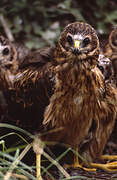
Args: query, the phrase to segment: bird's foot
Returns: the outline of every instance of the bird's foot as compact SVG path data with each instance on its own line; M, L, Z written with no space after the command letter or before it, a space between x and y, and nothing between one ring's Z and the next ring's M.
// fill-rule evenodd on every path
M102 169L110 172L117 171L117 161L113 161L115 162L110 162L105 164L91 163L91 166L94 167ZM101 159L106 160L117 160L117 155L103 155L102 154Z
M117 171L117 161L113 162L112 162L104 164L94 163L90 163L92 167L101 169L109 172L113 172Z
M91 171L95 172L97 170L94 168L88 168L84 167L80 164L79 163L76 163L72 164L65 164L64 167L67 168L80 168L86 171Z
M102 154L101 159L106 160L117 160L117 155L103 155Z

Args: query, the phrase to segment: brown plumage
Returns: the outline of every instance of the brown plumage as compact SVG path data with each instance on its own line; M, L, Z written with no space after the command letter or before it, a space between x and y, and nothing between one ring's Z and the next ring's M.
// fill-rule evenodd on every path
M19 66L20 72L15 76L14 87L16 91L16 102L24 104L25 109L27 112L25 114L28 120L27 123L27 128L29 123L30 124L32 129L36 131L38 131L42 125L43 117L44 112L46 107L49 103L51 97L54 91L55 81L55 68L57 64L57 63L53 57L54 55L55 47L46 47L48 48L43 48L30 53L25 57L23 61L20 62ZM107 59L106 61L101 55L101 59L100 57L98 63L99 66L97 67L101 68L105 66L105 60L107 63ZM105 77L109 76L105 72L107 70L103 71ZM32 119L33 121L33 127L31 124Z
M28 49L22 45L17 43L13 43L11 42L6 38L1 35L0 38L0 69L1 73L0 71L1 77L1 83L0 83L2 87L2 78L6 79L6 83L5 81L4 83L8 84L9 87L13 85L12 84L14 79L15 74L18 72L19 68L19 62L22 61L23 61L24 57L29 53L29 49ZM4 85L3 86L4 88Z
M103 48L103 54L111 60L112 62L113 67L114 71L114 75L116 83L117 86L117 26L115 29L114 27L114 31L113 29L109 36L108 41L104 47Z
M103 55L104 54L99 54L98 62L97 66L101 71L104 77L105 81L107 81L111 83L115 84L114 71L113 69L111 60Z
M55 129L62 128L61 130L42 136L42 140L50 141L54 141L66 144L70 146L76 150L88 135L91 129L92 137L85 150L82 154L87 160L91 162L95 160L96 158L100 158L103 152L104 148L111 133L113 129L117 113L117 90L109 83L104 81L104 77L101 72L97 67L98 60L99 54L99 41L96 33L94 29L89 25L85 23L76 22L76 23L69 24L61 34L58 43L57 47L54 53L54 61L56 62L57 66L56 65L55 89L54 93L50 99L50 103L47 107L44 114L44 118L43 125L47 127L47 129Z
M23 112L26 116L25 120L26 119L28 119L27 124L27 128L31 125L31 129L33 129L33 131L38 131L42 125L43 117L44 112L46 107L49 103L50 98L54 91L55 79L55 68L57 64L53 58L55 49L55 47L45 47L29 53L21 62L20 60L19 67L20 71L15 77L14 86L16 93L16 98L15 96L16 101L20 104L23 104L25 108L25 114L23 110ZM102 58L102 55L98 62L99 68L105 68L105 61L107 62L106 58ZM107 77L108 75L104 69L104 76ZM33 126L30 124L33 119ZM33 118L34 119L36 120L34 122ZM24 120L21 122L25 122Z
M15 80L14 85L16 92L16 96L17 102L24 104L25 110L28 112L29 116L28 121L27 119L27 124L30 124L32 130L38 131L40 128L42 124L44 111L46 106L49 104L49 100L52 94L53 94L54 88L55 79L54 70L55 65L53 61L52 60L52 56L54 49L55 48L43 48L36 51L29 53L29 54L20 65L20 71L16 76ZM30 122L33 121L33 124Z
M3 94L4 98L6 103L2 103L1 107L3 110L3 117L4 117L3 121L6 122L17 124L17 120L19 121L21 114L23 114L24 110L23 112L24 107L16 102L16 95L13 83L14 81L15 76L19 71L19 65L23 60L25 56L27 56L30 50L23 45L15 42L11 42L6 38L4 36L0 35L0 89ZM2 110L1 112L0 114L2 114ZM5 108L3 107L4 105L5 107ZM15 122L12 122L13 121Z

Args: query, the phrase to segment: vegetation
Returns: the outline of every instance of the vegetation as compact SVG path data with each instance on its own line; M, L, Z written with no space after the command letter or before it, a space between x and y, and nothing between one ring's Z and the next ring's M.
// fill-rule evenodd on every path
M26 0L2 0L0 3L0 14L4 16L8 27L11 31L16 41L23 42L27 47L31 49L35 49L46 46L54 45L57 41L61 31L67 24L76 21L83 21L88 23L92 25L97 31L100 37L101 36L108 34L111 30L117 23L117 1L113 0L87 0L83 1L79 0ZM11 129L11 133L7 134L7 132L4 137L0 137L0 179L11 180L30 180L28 179L36 180L35 175L35 162L31 166L26 164L22 162L22 158L29 152L32 146L31 141L32 143L34 137L32 135L25 131L9 125L5 125L1 123L0 128L7 128ZM7 147L7 141L10 136L15 136L18 140L13 147ZM72 179L89 179L82 176L72 176ZM0 32L6 36L2 23L0 23ZM54 179L52 175L48 173L48 168L42 170L46 171L51 179ZM61 158L69 151L72 149L68 149L68 151L62 154ZM27 143L27 137L30 139ZM61 179L67 179L62 176Z
M84 21L92 25L96 29L99 34L105 34L109 33L113 25L115 25L117 21L117 2L113 0L87 0L83 1L79 0L57 0L59 1L51 0L2 0L0 3L0 13L4 15L7 20L8 25L12 32L16 40L22 41L30 48L39 48L48 45L52 45L56 42L58 38L60 33L64 26L71 22L78 21ZM1 28L1 32L5 33L2 25Z

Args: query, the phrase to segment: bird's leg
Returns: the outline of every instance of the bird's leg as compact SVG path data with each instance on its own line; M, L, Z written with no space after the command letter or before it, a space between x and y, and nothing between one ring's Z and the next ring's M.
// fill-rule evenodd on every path
M65 167L70 168L71 167L76 168L80 168L86 171L96 171L96 169L94 168L87 168L82 166L84 165L80 164L79 165L78 153L77 155L78 151L78 147L76 148L75 149L76 153L74 155L74 163L70 165L65 165Z
M77 154L74 154L74 161L73 166L75 167L79 167L80 166L78 156ZM78 148L77 148L75 150L78 154Z
M97 168L99 168L105 170L109 172L112 172L117 171L117 161L114 161L115 162L110 162L105 164L93 163L91 163L91 166ZM101 159L106 160L115 160L116 159L117 160L117 155L103 155L102 154Z
M35 138L34 142L33 143L33 149L36 154L36 172L37 180L42 180L41 173L41 156L43 153L43 145L40 139L39 138Z
M102 154L101 159L106 160L115 160L116 159L117 161L117 155L103 155Z
M41 165L41 154L36 154L36 172L37 180L42 180L41 173L41 167L40 169Z

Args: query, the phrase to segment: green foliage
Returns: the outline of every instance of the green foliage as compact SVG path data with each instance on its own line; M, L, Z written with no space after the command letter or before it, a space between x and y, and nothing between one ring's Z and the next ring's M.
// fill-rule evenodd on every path
M67 24L76 21L82 21L86 22L90 24L97 30L99 34L108 34L114 24L115 26L117 22L117 2L114 0L108 1L110 0L87 0L83 1L79 0L56 0L58 1L52 0L2 0L0 3L0 14L4 15L6 21L9 28L12 32L16 40L17 41L24 42L26 46L31 49L35 49L46 46L54 45L57 41L62 30ZM34 138L32 135L24 130L17 127L13 127L12 125L0 124L0 127L5 128L13 129L12 133L7 134L0 138L0 145L1 149L0 154L0 178L3 179L8 170L12 170L15 175L19 174L32 179L36 179L35 176L35 167L31 167L25 164L20 159L13 167L13 164L17 159L20 155L22 150L27 146L27 139L21 134L24 134L32 139ZM23 142L19 144L15 144L15 146L7 148L6 140L12 135L17 136ZM56 158L57 163L69 150L69 149L57 159ZM75 176L70 179L85 179L87 178ZM50 163L52 164L45 169L43 169L43 172L48 172L48 169L54 164ZM1 23L0 23L1 33L5 33Z
M24 162L23 158L28 154L29 157L30 155L30 158L27 159L27 161L30 161L31 156L32 154L30 154L30 151L35 141L36 145L36 146L41 147L41 143L43 143L35 136L34 136L27 131L16 126L10 125L11 124L0 123L0 128L6 128L13 132L12 133L4 134L4 135L0 137L0 179L15 180L21 179L22 180L26 179L26 180L30 179L33 180L37 180L36 175L36 168L35 163L34 161L34 166L32 165L30 166ZM43 155L50 163L47 167L41 166L41 174L44 175L48 175L52 180L56 180L55 179L51 173L49 172L50 168L54 165L56 166L59 172L61 180L74 179L78 179L78 178L82 179L86 179L86 177L84 176L70 176L59 163L59 162L65 155L71 151L80 157L78 153L76 153L73 149L69 148L67 148L62 154L55 159L54 159L47 153L43 149ZM12 143L15 143L14 146L10 147L9 146L6 142L7 140L11 135L12 137L12 141L15 141ZM28 139L30 138L33 143L32 142L30 143L27 142L27 137ZM19 141L16 137L16 135L19 139ZM25 144L23 145L18 145L20 144ZM33 152L33 157L35 155ZM69 175L68 179L67 176L67 175Z
M96 28L99 33L104 34L109 32L112 26L116 24L117 18L117 9L116 11L117 4L114 0L108 1L110 0L95 0L97 1L89 0L82 1L80 0L57 0L59 1L51 0L3 0L0 3L0 13L4 15L7 20L8 25L12 32L16 40L22 41L30 48L39 48L41 47L55 44L63 27L69 23L76 21L84 21L90 24L95 28ZM1 26L2 32L3 30Z

